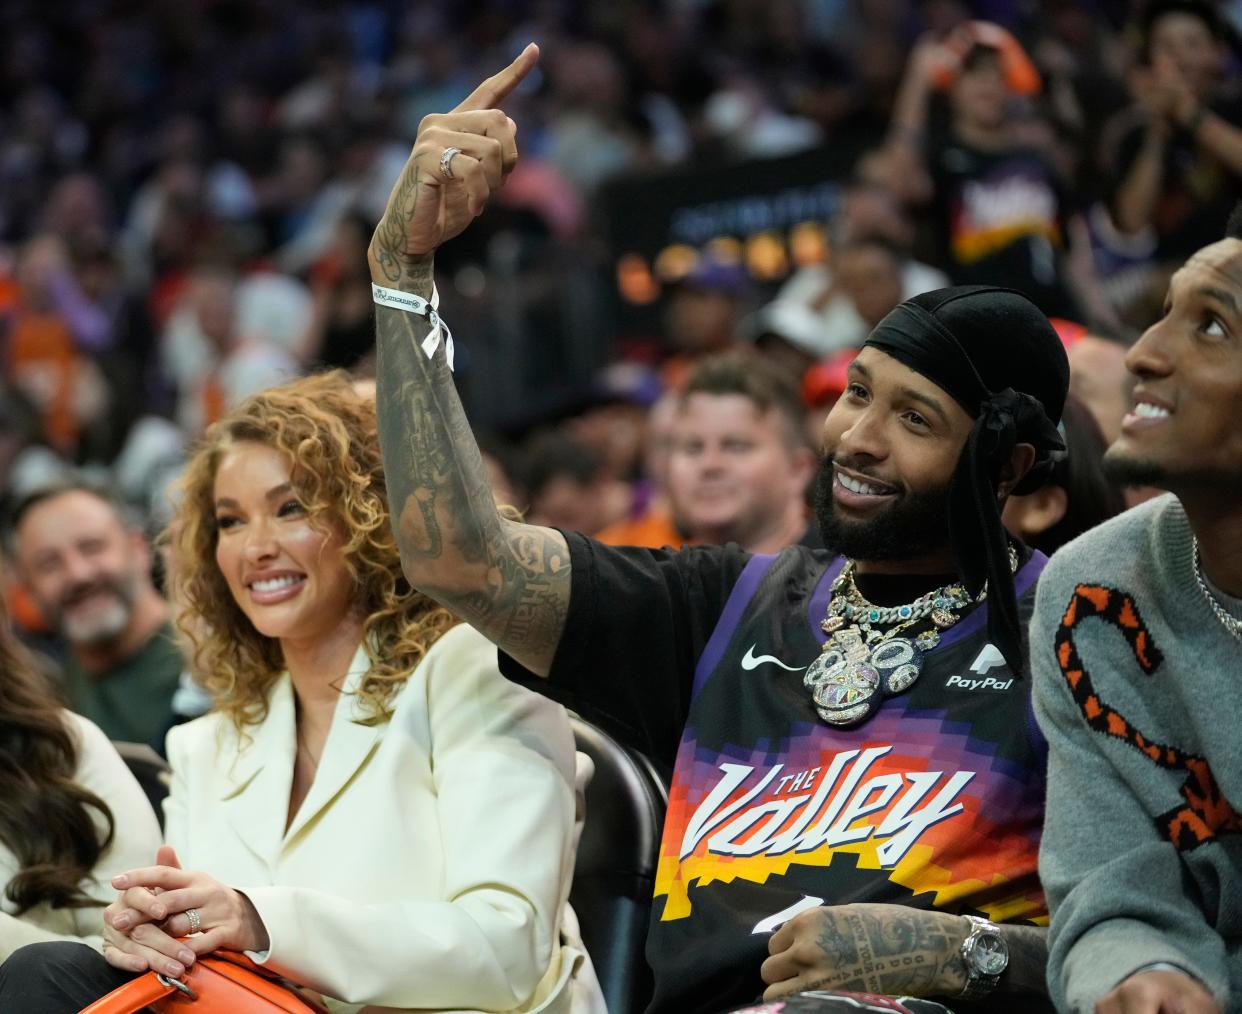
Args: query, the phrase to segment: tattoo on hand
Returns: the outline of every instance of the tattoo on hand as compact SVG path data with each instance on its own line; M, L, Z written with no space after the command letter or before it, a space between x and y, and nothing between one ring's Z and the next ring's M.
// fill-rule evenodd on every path
M417 266L408 274L409 256L406 225L413 217L417 208L421 170L411 159L406 165L390 200L390 207L381 220L374 236L373 248L376 260L384 276L390 284L397 284L403 281L419 283L419 292L429 285L431 275L429 258L421 261L427 266L425 272L420 272Z
M882 917L869 913L828 908L817 941L825 965L834 969L833 974L811 984L811 988L829 988L891 995L936 996L959 991L965 982L958 957L958 941L950 924L931 913L899 910L887 913Z

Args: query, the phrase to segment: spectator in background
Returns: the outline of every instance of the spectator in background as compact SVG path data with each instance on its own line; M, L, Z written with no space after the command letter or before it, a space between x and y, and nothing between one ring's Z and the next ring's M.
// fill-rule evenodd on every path
M305 345L307 360L323 367L352 369L372 348L374 340L371 282L366 268L366 250L373 227L364 216L355 212L343 216L336 226L332 244L327 253L316 261L310 272L313 312Z
M704 253L689 273L673 288L668 300L664 324L669 346L677 352L663 364L662 376L666 387L679 390L697 360L705 356L725 351L738 341L740 324L751 292L748 277L742 264L709 251Z
M1126 504L1122 491L1103 471L1102 459L1107 444L1092 414L1086 406L1071 396L1066 400L1061 426L1067 449L1066 455L1055 463L1049 482L1034 493L1011 497L1006 501L1002 516L1005 525L1031 547L1049 556L1066 543L1125 510Z
M588 534L592 534L625 517L630 509L632 494L628 484L612 475L595 453L566 433L558 430L548 430L534 434L523 450L523 483L529 507L528 515L532 522Z
M752 355L736 353L702 360L691 373L678 400L669 453L667 491L673 518L689 542L712 544L736 543L747 553L774 553L793 543L822 547L815 525L809 525L806 492L817 462L805 435L803 406L795 390L778 371Z
M102 944L103 906L115 896L109 880L114 874L149 860L162 839L156 819L137 782L99 728L84 717L63 710L31 659L15 641L0 597L0 725L5 731L0 747L0 921L0 963L25 944L59 940L79 941L97 948Z
M949 284L946 274L909 256L915 228L892 190L878 182L858 180L843 192L840 207L829 226L834 238L830 263L803 266L782 286L776 298L747 320L745 330L755 338L757 349L786 369L797 383L814 361L841 351L860 348L877 322L902 300ZM862 171L867 172L871 159L865 159Z
M282 276L255 276L242 280L228 267L207 263L194 269L163 333L161 354L168 374L173 378L178 390L176 418L187 434L198 433L247 396L296 375L301 370L295 350L309 335L311 317L309 301L301 292L301 286ZM264 328L271 318L267 288L274 283L279 289L292 284L298 291L291 301L275 293L277 327L274 333Z
M173 636L168 606L151 581L151 552L141 532L128 523L119 504L101 491L81 483L69 482L32 493L15 507L12 520L12 556L17 574L68 651L64 667L65 690L71 708L98 725L111 740L151 744L162 753L162 736L172 717L172 702L184 663Z
M636 486L635 505L638 509L631 516L601 529L595 537L604 544L646 546L656 548L667 546L682 546L688 538L674 521L668 497L668 469L675 421L678 413L679 397L675 392L666 392L657 399L648 412L643 439L642 462L642 478Z
M1179 262L1217 237L1242 189L1242 105L1237 80L1227 79L1229 28L1214 4L1199 0L1156 0L1147 4L1140 21L1142 43L1141 64L1132 71L1130 83L1136 104L1115 121L1105 136L1106 178L1116 181L1110 202L1116 225L1125 233L1155 232L1158 259Z
M93 330L94 316L83 311L84 300L72 276L62 242L53 235L40 235L27 242L21 250L16 271L16 283L0 294L0 317L4 318L3 370L40 412L44 437L59 454L74 457L86 429L104 417L109 407L108 393L97 365L83 353L83 346L104 338Z
M911 200L930 204L942 262L955 284L986 284L1010 287L1028 294L1047 315L1084 320L1084 313L1111 322L1114 313L1095 280L1087 229L1063 179L1043 154L1023 140L1013 101L1039 92L1039 75L1015 39L998 26L983 21L963 24L944 42L925 37L913 50L895 109L886 151L888 180ZM949 122L943 133L929 134L929 103L936 88L948 90Z
M853 349L847 349L815 364L804 374L800 388L802 399L807 409L805 430L810 444L813 448L820 448L825 420L829 413L848 387L848 367L858 353Z
M1070 391L1074 398L1091 412L1101 432L1106 447L1112 444L1120 434L1122 421L1128 409L1128 392L1132 382L1125 366L1126 345L1104 334L1087 333L1067 347L1067 352L1071 369Z

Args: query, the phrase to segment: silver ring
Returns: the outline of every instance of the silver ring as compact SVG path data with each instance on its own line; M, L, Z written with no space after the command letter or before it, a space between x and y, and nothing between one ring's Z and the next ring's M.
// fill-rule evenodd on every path
M462 153L460 148L455 147L447 147L440 158L439 167L442 175L447 179L451 180L455 178L451 165L453 158Z
M190 928L190 933L195 934L199 932L201 927L201 923L199 914L196 908L191 907L186 909L184 914L188 917Z

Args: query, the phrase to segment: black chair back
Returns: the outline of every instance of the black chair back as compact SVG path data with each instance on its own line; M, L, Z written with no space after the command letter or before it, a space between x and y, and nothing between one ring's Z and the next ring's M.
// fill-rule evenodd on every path
M668 789L648 757L626 747L593 724L575 715L570 715L577 748L592 759L596 772L586 791L586 817L578 851L570 899L580 923L583 939L593 962L610 1014L639 1014L652 996L652 975L644 955L661 832L668 801Z
M162 830L164 825L164 814L162 802L168 794L171 782L169 765L152 747L146 744L118 741L113 741L113 745L127 765L146 795L154 810Z

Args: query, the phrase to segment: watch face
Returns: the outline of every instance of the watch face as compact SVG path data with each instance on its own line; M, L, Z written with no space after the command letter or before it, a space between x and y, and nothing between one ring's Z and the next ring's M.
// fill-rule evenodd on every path
M1008 963L1008 949L1003 937L994 933L982 933L976 938L971 953L971 962L980 974L989 976L1001 974L1006 968Z

